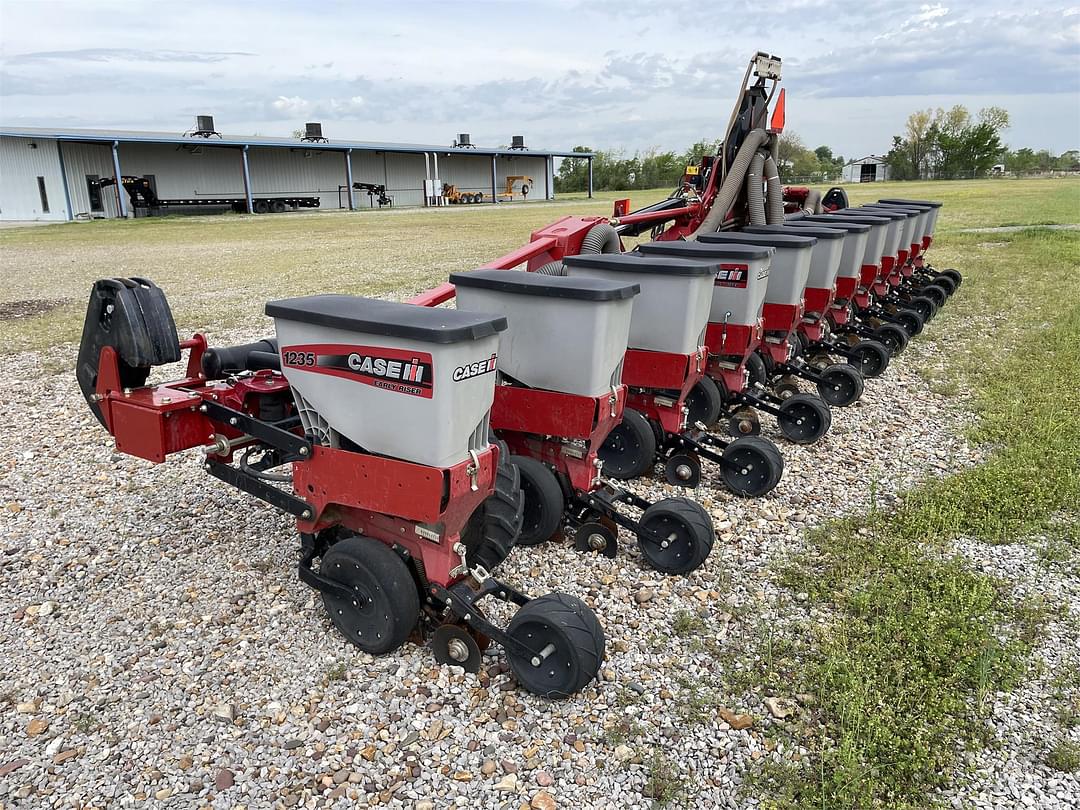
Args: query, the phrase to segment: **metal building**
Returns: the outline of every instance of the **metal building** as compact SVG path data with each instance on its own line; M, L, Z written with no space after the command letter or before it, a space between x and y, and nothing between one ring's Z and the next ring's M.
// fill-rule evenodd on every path
M146 212L134 206L120 184L100 186L101 178L145 177L159 200L218 200L251 214L267 208L266 199L298 196L323 209L379 207L378 196L352 188L355 182L385 186L385 195L397 206L443 205L442 184L454 184L460 192L483 196L483 202L498 201L505 190L507 177L524 176L533 178L527 197L515 193L515 201L553 199L555 158L587 159L591 181L592 153L526 149L517 137L512 148L450 147L436 145L264 137L233 137L199 133L197 137L152 132L0 127L0 220L59 220L131 216Z
M870 155L866 157L848 162L842 169L842 182L871 182L888 180L889 167L884 157Z

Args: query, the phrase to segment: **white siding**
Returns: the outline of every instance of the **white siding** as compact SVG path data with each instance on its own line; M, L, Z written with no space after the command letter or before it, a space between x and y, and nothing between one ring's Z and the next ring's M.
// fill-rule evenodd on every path
M0 218L7 220L68 220L68 214L61 174L56 140L0 137ZM43 211L37 177L44 177L49 212Z
M505 180L507 176L522 175L532 177L533 181L527 201L542 201L549 195L545 193L547 178L547 162L544 156L524 155L502 156L497 157L497 188L501 194L505 189ZM515 197L516 201L521 198Z
M113 217L118 216L117 196L117 187L107 187L100 190L103 211L91 212L87 180L87 176L96 175L102 178L114 176L111 145L105 144L64 143L59 144L63 157L73 212L76 217L98 216ZM122 172L129 174L133 173L122 165ZM125 205L128 201L123 189L119 192L125 194Z

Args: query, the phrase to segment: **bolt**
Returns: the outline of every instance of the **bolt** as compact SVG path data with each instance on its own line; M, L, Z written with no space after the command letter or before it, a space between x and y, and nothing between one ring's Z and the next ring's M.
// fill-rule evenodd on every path
M690 466L686 464L681 464L677 466L676 471L677 477L681 480L685 481L690 479L692 474L692 470Z
M237 421L236 417L231 417L229 420L229 424L233 426L237 425Z
M469 656L469 649L465 642L457 638L450 640L447 646L447 653L452 660L460 662L466 662Z
M592 533L588 539L588 544L591 549L599 551L604 549L607 545L607 541L605 537L598 533Z

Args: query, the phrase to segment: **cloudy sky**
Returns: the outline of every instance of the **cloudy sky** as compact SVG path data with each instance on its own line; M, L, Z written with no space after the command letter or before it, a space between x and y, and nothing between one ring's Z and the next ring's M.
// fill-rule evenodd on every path
M519 133L533 146L680 150L697 139L717 137L725 123L747 58L759 49L783 56L788 125L811 147L826 143L848 158L886 151L911 111L932 106L1004 106L1013 116L1007 143L1058 152L1080 147L1080 7L1037 0L921 3L898 0L787 0L688 2L683 0L526 2L469 0L379 3L280 0L160 2L0 0L0 122L6 125L130 128L179 132L190 127L195 113L212 113L225 134L287 135L308 120L321 120L329 137L447 143L459 132L471 132L476 144L504 144Z

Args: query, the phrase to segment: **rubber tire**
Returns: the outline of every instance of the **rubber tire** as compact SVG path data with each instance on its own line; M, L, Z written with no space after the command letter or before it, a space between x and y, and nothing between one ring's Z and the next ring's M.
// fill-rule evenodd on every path
M524 498L521 490L519 469L513 464L507 444L492 436L489 440L499 448L499 457L494 490L473 513L462 533L461 539L466 549L466 557L470 565L479 565L492 572L513 550L521 531L523 516Z
M908 333L901 327L895 324L889 323L885 323L874 330L874 339L878 342L885 346L887 351L890 351L890 356L894 357L902 353L907 347L909 340Z
M945 290L950 297L954 294L957 288L956 282L949 276L943 274L939 274L931 279L930 283L938 286Z
M287 209L287 206L285 202L280 200L276 200L271 203L271 211L276 214L285 213Z
M750 384L759 383L763 385L767 384L769 376L764 359L756 351L751 353L746 359L745 366L748 372L748 380Z
M871 379L881 376L888 367L890 358L888 350L884 345L877 341L863 339L849 349L853 354L859 355L857 363L855 357L850 358L849 362L860 372L865 379ZM871 358L869 363L860 356L865 354Z
M915 337L921 333L925 324L923 319L917 311L905 308L902 308L893 316L901 320L897 324L907 333L909 337Z
M721 465L721 476L728 489L733 493L742 497L760 497L771 491L782 478L784 467L783 457L773 441L757 436L746 436L730 442L723 452L724 459L735 461L737 457L745 460L748 456L753 464L762 466L766 473L765 477L747 483L740 474L725 465Z
M711 518L702 506L695 501L682 497L664 499L648 507L641 517L640 526L647 527L651 524L660 524L661 529L675 524L689 542L689 548L684 559L677 561L665 560L660 557L667 550L657 548L651 543L638 538L639 549L650 566L663 573L679 575L688 573L700 567L709 556L715 537Z
M555 655L563 655L566 659L566 671L560 679L547 683L541 678L543 667L535 668L530 661L508 649L507 653L508 663L518 682L529 691L547 698L566 698L582 690L598 673L604 659L606 643L605 634L594 612L579 597L560 593L551 593L532 599L517 611L511 619L506 632L511 637L527 633L530 625L540 624L558 640Z
M365 652L375 655L388 653L402 646L418 623L420 612L420 601L416 583L406 564L388 545L369 537L353 535L335 542L321 558L320 575L344 583L344 579L334 576L340 565L354 565L353 574L364 580L371 597L372 610L383 612L386 626L382 634L372 642L357 635L355 626L349 626L338 600L326 593L322 594L324 605L332 622L346 639ZM375 605L376 596L382 604Z
M957 289L962 285L963 281L962 275L959 271L950 268L942 271L941 274L946 276L952 279Z
M257 214L265 214L269 212L270 208L268 202L264 200L258 200L253 202L252 210Z
M933 299L923 295L918 295L905 302L907 307L919 313L925 322L930 320L937 313L938 306Z
M826 379L832 376L841 375L844 379L837 382L842 384L847 383L847 387L851 387L851 394L842 394L824 382L817 386L819 394L828 405L839 407L848 407L860 399L864 391L864 382L862 374L852 365L845 363L839 363L830 366L821 372L821 376Z
M923 287L919 291L920 295L931 299L935 303L937 308L944 306L949 296L948 292L943 286L932 283Z
M523 520L521 530L517 540L518 545L527 546L537 545L550 539L559 528L565 508L565 498L561 487L554 473L539 460L529 457L513 455L510 459L520 473L520 485L523 497Z
M602 471L613 478L621 480L636 478L653 468L656 460L656 441L654 432L646 417L634 409L625 408L621 422L613 428L598 451L598 456L604 463ZM617 442L628 444L632 449L636 448L633 458L625 459L622 467L615 469L609 465L609 460L614 458Z
M827 433L831 425L831 412L827 405L818 397L807 394L797 394L784 401L779 407L782 412L797 408L813 410L820 420L819 427L809 435L801 435L795 432L801 428L787 419L781 417L777 418L778 425L783 435L795 444L809 445L814 443Z
M691 427L699 421L710 428L719 421L723 408L723 398L719 388L711 377L703 376L693 387L683 402L688 410L688 423Z

